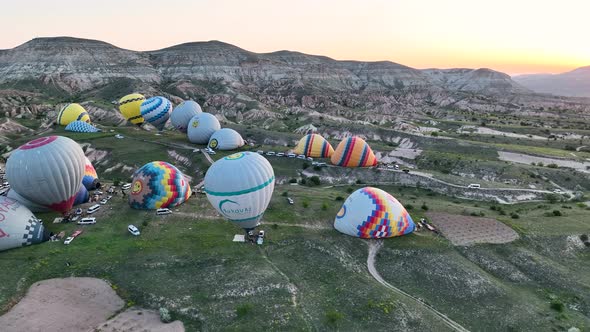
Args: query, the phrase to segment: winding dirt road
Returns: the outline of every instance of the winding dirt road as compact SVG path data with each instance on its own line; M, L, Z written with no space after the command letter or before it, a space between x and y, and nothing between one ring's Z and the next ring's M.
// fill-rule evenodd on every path
M416 302L424 307L434 315L440 318L447 326L456 331L465 332L470 332L468 330L442 313L435 309L435 308L419 299L390 284L381 277L375 267L375 258L377 253L383 244L383 240L369 240L368 249L367 265L369 272L377 282L399 295L401 295Z

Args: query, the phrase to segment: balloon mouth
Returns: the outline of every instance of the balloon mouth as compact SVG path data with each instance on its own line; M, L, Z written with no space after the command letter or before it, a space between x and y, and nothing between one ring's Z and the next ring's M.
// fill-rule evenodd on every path
M96 181L95 183L95 187L96 189L100 189L102 186L100 182Z

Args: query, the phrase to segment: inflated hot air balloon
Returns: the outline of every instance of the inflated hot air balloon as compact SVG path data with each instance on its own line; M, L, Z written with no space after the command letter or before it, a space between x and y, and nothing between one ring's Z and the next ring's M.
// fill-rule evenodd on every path
M100 189L101 185L98 178L97 173L95 169L90 161L86 156L85 158L85 169L83 178L82 183L84 187L88 190Z
M377 165L377 160L371 148L362 138L355 136L343 139L339 144L331 157L332 164L345 167L371 167Z
M167 99L163 97L153 97L146 100L142 103L140 108L141 112L141 116L145 119L145 121L151 124L155 127L160 131L163 130L166 123L169 118L172 111L172 106L171 102Z
M293 152L300 155L302 154L308 157L319 158L330 158L334 152L334 150L330 143L323 137L318 134L308 134L301 139L298 143Z
M76 195L79 191L84 173L85 156L80 146L74 141L68 138L60 136L48 136L35 139L21 146L12 152L6 164L6 176L12 187L17 193L33 203L48 207L53 210L65 213L71 209Z
M89 201L90 195L88 191L84 185L81 185L79 190L75 197L75 199L73 205L76 206L85 203Z
M173 126L178 130L184 133L188 132L187 131L188 125L191 119L202 112L200 105L194 101L188 100L189 101L184 101L176 107L175 107L170 116L170 120Z
M133 174L133 178L131 192L129 196L129 203L132 208L141 209L154 209L172 207L179 205L188 199L192 193L189 183L181 172L174 166L168 163L161 161L155 161L147 164L140 168Z
M274 190L275 178L273 169L267 159L255 153L247 152L239 152L223 158L212 164L205 175L204 188L210 203L217 211L232 222L248 231L258 226L269 203Z
M121 113L125 119L133 124L140 125L144 123L144 119L141 115L140 107L143 102L146 98L142 95L137 93L133 93L122 97L119 101L119 109Z
M93 133L98 132L101 130L86 122L85 122L77 120L69 123L65 128L66 131L78 132L83 133Z
M79 104L75 103L72 103L67 105L62 108L58 115L57 121L56 121L59 125L66 126L74 121L80 121L90 123L90 119L89 115L85 109Z
M233 150L238 148L244 145L244 141L241 135L236 131L230 128L222 128L222 129L215 131L209 140L208 145L211 149L226 150Z
M414 222L404 207L390 194L380 189L371 187L366 187L353 192L347 199L338 213L334 222L334 226L338 231L351 236L363 238L385 238L403 235L413 232L415 228Z
M222 128L218 120L214 115L209 113L204 112L195 116L190 120L187 132L188 137L190 142L198 144L207 144L209 140L213 133Z
M51 209L45 206L38 204L34 203L18 194L14 189L10 189L7 194L7 197L16 200L20 203L26 207L31 211L36 213L39 212L47 212L51 211Z
M0 251L16 248L47 241L49 237L45 231L43 224L39 222L32 212L19 202L11 198L0 196Z

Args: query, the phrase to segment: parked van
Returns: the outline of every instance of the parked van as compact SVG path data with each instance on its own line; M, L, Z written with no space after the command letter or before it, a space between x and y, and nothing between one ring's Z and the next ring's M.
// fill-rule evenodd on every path
M473 189L477 189L481 188L481 185L479 184L469 184L468 187L469 188Z
M130 189L131 188L131 184L129 183L127 183L125 184L121 187L124 191L125 190Z
M92 217L85 217L87 218L83 218L76 223L79 225L85 225L96 224L96 218Z
M166 208L159 208L158 210L157 208L156 214L159 215L165 215L170 214L173 212L170 209Z
M88 207L87 214L91 214L95 212L100 209L101 205L100 204L96 204L94 205L89 208Z

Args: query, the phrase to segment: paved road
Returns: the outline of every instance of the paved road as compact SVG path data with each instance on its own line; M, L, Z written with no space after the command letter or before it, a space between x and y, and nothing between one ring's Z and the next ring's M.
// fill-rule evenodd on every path
M390 284L381 277L375 267L375 258L378 251L383 244L383 240L369 240L369 251L367 261L367 265L369 272L377 282L396 293L412 300L424 307L434 315L440 318L447 326L456 331L465 332L470 332L468 330L442 313L435 309L435 308L419 299Z

